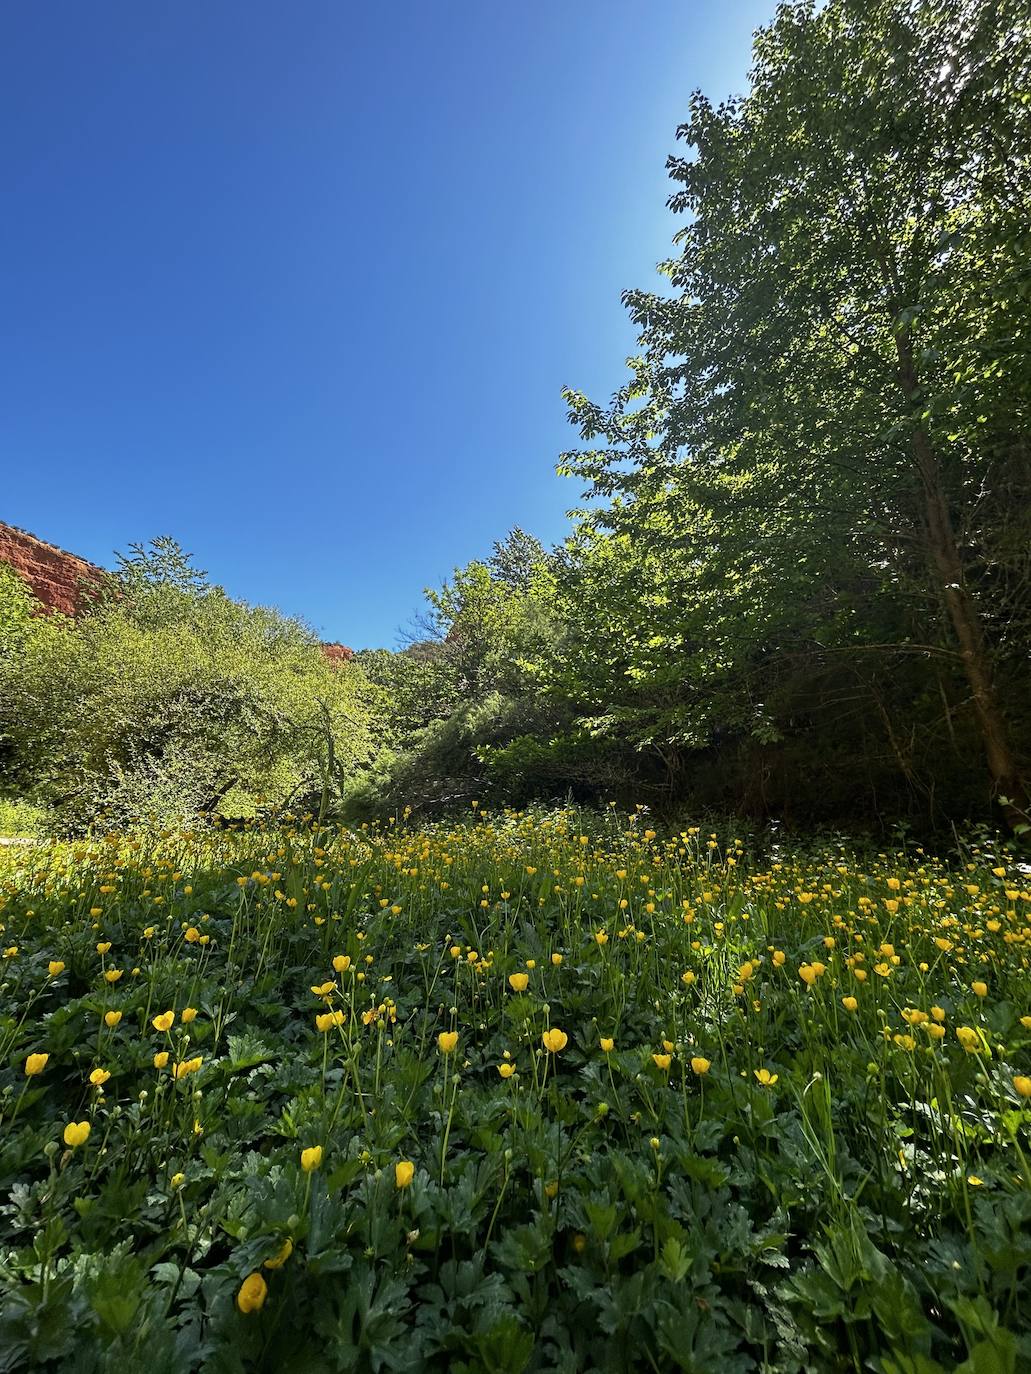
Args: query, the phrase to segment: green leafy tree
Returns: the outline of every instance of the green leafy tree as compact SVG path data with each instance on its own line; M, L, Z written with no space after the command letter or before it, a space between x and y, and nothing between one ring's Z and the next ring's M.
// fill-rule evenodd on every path
M1018 710L1014 651L1026 626L1029 468L1028 229L1025 198L1031 141L1031 33L1025 5L1014 0L832 0L821 8L807 1L781 5L771 26L757 35L750 94L715 107L698 93L680 133L693 153L669 163L678 188L670 206L690 217L678 236L679 256L664 266L675 294L628 292L625 298L642 340L632 379L606 408L570 391L570 412L585 438L604 445L565 459L611 505L592 522L632 541L647 538L659 556L681 565L682 596L668 603L697 642L699 608L713 611L711 635L737 664L750 654L871 649L882 629L900 635L895 647L961 673L995 793L1020 795L1022 763L1011 722Z
M309 797L322 808L372 759L374 699L359 668L329 663L311 631L275 612L238 603L194 573L178 547L163 540L150 556L141 551L117 574L111 594L79 621L40 616L0 667L0 730L8 742L8 785L55 807L64 825L83 826L104 815L123 823L150 815L169 820Z

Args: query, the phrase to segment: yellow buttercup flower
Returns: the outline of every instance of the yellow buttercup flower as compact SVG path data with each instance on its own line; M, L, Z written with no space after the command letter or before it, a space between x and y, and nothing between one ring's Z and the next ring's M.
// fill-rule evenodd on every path
M459 1037L457 1031L446 1031L439 1034L437 1040L438 1046L441 1052L445 1054L450 1054L456 1049Z
M185 1174L182 1172L175 1172L170 1179L170 1185L172 1188L177 1190L185 1184L186 1178Z
M988 990L987 984L982 981L974 981L971 985L973 991L978 998L983 998L987 996Z
M152 1020L152 1025L158 1032L167 1032L173 1025L175 1018L175 1013L172 1009L156 1016Z
M852 1014L858 1010L858 1000L855 996L848 995L841 998L843 1007Z
M26 1076L35 1076L42 1073L48 1061L49 1057L49 1053L34 1053L27 1056L24 1067L24 1072Z
M120 1022L122 1018L122 1012L113 1010L107 1012L104 1017L105 1024L110 1028L115 1028Z
M561 953L556 952L551 954L551 963L556 967L562 964L564 957Z
M110 969L104 972L104 978L109 983L114 983L121 979L124 971L115 969Z
M691 1059L690 1064L692 1071L699 1076L705 1076L709 1071L711 1067L711 1061L703 1056L696 1056Z
M326 1033L336 1026L342 1025L345 1019L345 1014L341 1008L327 1013L316 1016L315 1020L318 1031Z
M756 1078L761 1085L766 1086L773 1086L777 1082L779 1077L776 1073L772 1073L764 1067L753 1071Z
M614 1048L614 1039L609 1037L602 1037L599 1042L602 1051L607 1054L612 1052Z
M332 966L337 973L344 973L350 968L351 960L349 956L345 955L337 955L332 962Z
M184 1024L188 1024L193 1022L198 1014L196 1009L191 1007L185 1007L181 1014L181 1019Z
M260 1273L254 1272L246 1277L237 1293L236 1304L241 1313L248 1314L260 1311L266 1299L268 1290L266 1282Z
M102 1068L96 1068L90 1073L89 1080L93 1086L97 1087L101 1086L109 1080L110 1076L110 1072Z
M71 1122L66 1125L63 1132L63 1138L65 1145L71 1149L75 1149L85 1143L89 1136L91 1129L89 1121L84 1121L77 1123Z
M528 975L524 973L514 973L509 975L508 982L513 991L521 993L526 990L529 980Z
M497 1066L498 1073L503 1079L507 1079L513 1075L516 1071L515 1065L509 1061L505 1061Z
M404 1189L410 1186L415 1174L415 1166L413 1162L405 1160L395 1163L395 1184L397 1189Z
M293 1248L293 1242L291 1238L287 1237L276 1254L263 1262L264 1269L275 1270L281 1268L292 1254Z
M110 940L105 942L101 942L96 945L96 950L99 955L105 955L111 950L111 944Z
M323 1160L323 1148L319 1145L302 1150L301 1155L301 1166L305 1173L310 1173L320 1168Z
M556 1053L564 1049L568 1042L568 1037L566 1033L558 1028L553 1028L542 1033L542 1041L546 1049L552 1053Z
M156 1069L162 1069L167 1065L169 1058L169 1051L162 1051L154 1055L153 1060L153 1064Z
M59 960L49 961L48 968L48 974L52 977L57 977L63 972L66 966L64 962Z
M1015 1091L1022 1097L1027 1098L1031 1098L1031 1077L1023 1075L1017 1075L1012 1080Z
M652 1058L657 1067L663 1070L669 1070L671 1063L671 1055L667 1053L653 1053Z

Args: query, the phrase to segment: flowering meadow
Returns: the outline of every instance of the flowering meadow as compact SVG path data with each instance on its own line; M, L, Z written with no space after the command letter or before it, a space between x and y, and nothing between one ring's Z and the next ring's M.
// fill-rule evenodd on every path
M0 850L3 1000L0 1004L0 1370L304 1371L487 1370L879 1371L883 1374L1002 1374L1031 1368L1031 877L987 841L946 863L918 849L853 852L845 843L792 851L695 828L657 836L642 816L473 812L466 824L328 830L298 819L238 832L117 836Z

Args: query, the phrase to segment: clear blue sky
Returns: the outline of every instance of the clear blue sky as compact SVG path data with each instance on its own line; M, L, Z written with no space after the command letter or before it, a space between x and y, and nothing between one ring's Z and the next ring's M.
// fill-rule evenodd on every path
M745 89L752 30L772 15L774 0L408 0L369 6L337 0L219 0L158 4L129 0L48 0L7 6L0 22L0 121L5 210L0 223L0 517L105 565L132 542L172 533L232 594L306 617L324 636L357 646L388 645L421 604L421 593L519 524L550 544L562 538L579 489L553 475L556 456L574 440L559 392L565 383L605 397L622 381L633 338L618 297L622 287L648 284L674 233L664 163L695 86L716 98Z

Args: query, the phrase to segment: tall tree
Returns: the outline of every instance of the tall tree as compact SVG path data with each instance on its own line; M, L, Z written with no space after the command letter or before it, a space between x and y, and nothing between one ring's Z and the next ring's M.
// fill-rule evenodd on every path
M1009 627L1026 617L1027 498L1031 495L1031 357L1028 192L1031 151L1031 29L1025 0L798 0L781 5L771 26L757 35L750 94L715 107L698 93L679 135L693 154L669 160L677 189L669 205L690 217L677 239L681 253L664 267L676 294L629 291L624 298L642 337L631 380L606 408L567 392L572 417L590 442L601 435L605 446L565 457L599 495L619 498L595 521L629 534L651 522L657 501L688 513L682 531L672 522L664 538L668 555L718 570L729 588L747 586L777 618L789 603L865 569L878 589L917 605L913 643L962 667L995 794L1012 799L1021 793L1021 762L1011 738L999 660L1013 649ZM991 516L992 492L1002 484L1018 522ZM862 614L841 628L842 644L864 640Z

